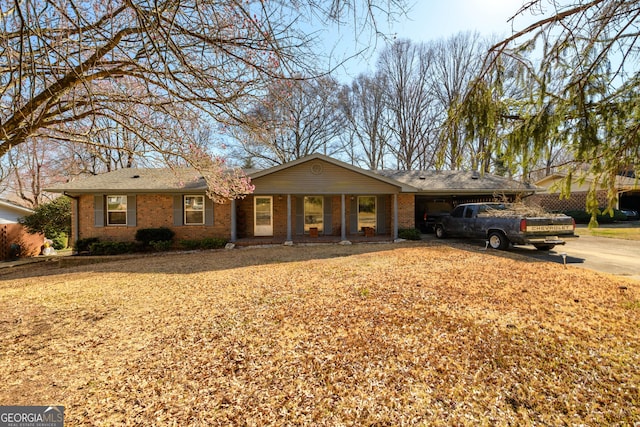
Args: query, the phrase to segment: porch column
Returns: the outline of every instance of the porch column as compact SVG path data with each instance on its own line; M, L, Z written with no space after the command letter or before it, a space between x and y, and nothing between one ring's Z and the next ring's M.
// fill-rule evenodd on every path
M231 223L230 228L231 226L231 242L234 243L237 241L236 212L236 200L232 198L230 207L231 211L231 216L230 214Z
M393 238L394 240L398 239L398 197L396 193L394 193L393 196Z
M287 194L287 235L286 240L288 241L292 241L292 231L291 210L291 194Z
M341 197L341 239L342 241L346 241L346 211L345 194L342 194Z

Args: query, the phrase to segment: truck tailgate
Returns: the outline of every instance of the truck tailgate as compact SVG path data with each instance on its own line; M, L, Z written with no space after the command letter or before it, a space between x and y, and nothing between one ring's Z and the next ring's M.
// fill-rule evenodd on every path
M521 230L528 234L537 235L573 235L575 228L574 220L570 217L561 217L555 218L527 218L524 220L526 225L524 228L521 224Z

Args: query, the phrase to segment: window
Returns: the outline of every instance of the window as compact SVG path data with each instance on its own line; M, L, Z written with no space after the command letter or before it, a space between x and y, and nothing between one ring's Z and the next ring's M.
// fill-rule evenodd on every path
M451 215L452 217L461 218L463 217L463 213L465 208L465 206L457 206L451 213Z
M107 225L127 225L127 196L118 195L120 196L106 196L107 212Z
M184 198L184 223L187 225L200 225L204 224L204 196L200 195L185 195Z
M323 215L324 211L323 206L323 202L324 198L321 196L304 196L304 232L308 233L310 228L317 228L319 232L323 232Z
M376 196L358 196L358 230L362 231L366 227L375 228L377 223L376 218Z

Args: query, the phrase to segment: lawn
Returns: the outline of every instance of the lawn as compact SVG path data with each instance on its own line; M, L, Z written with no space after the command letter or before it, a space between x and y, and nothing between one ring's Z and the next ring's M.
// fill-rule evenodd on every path
M64 405L66 425L532 425L634 425L640 418L640 282L523 258L515 254L462 245L451 247L440 242L418 243L272 247L135 257L94 264L61 267L49 262L0 271L0 378L0 405Z
M590 228L584 227L580 227L575 230L578 235L583 235L601 237L615 238L627 240L640 240L640 223L636 221L632 222L600 225L599 227Z

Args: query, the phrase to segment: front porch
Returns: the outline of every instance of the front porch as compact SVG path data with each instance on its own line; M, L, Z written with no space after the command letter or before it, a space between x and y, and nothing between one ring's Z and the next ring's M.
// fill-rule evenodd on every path
M355 242L392 241L397 238L399 225L398 194L379 194L375 195L345 194L313 195L286 194L264 195L250 195L242 200L231 202L231 242L239 245L299 243L339 243L345 241ZM409 208L413 213L413 203Z

